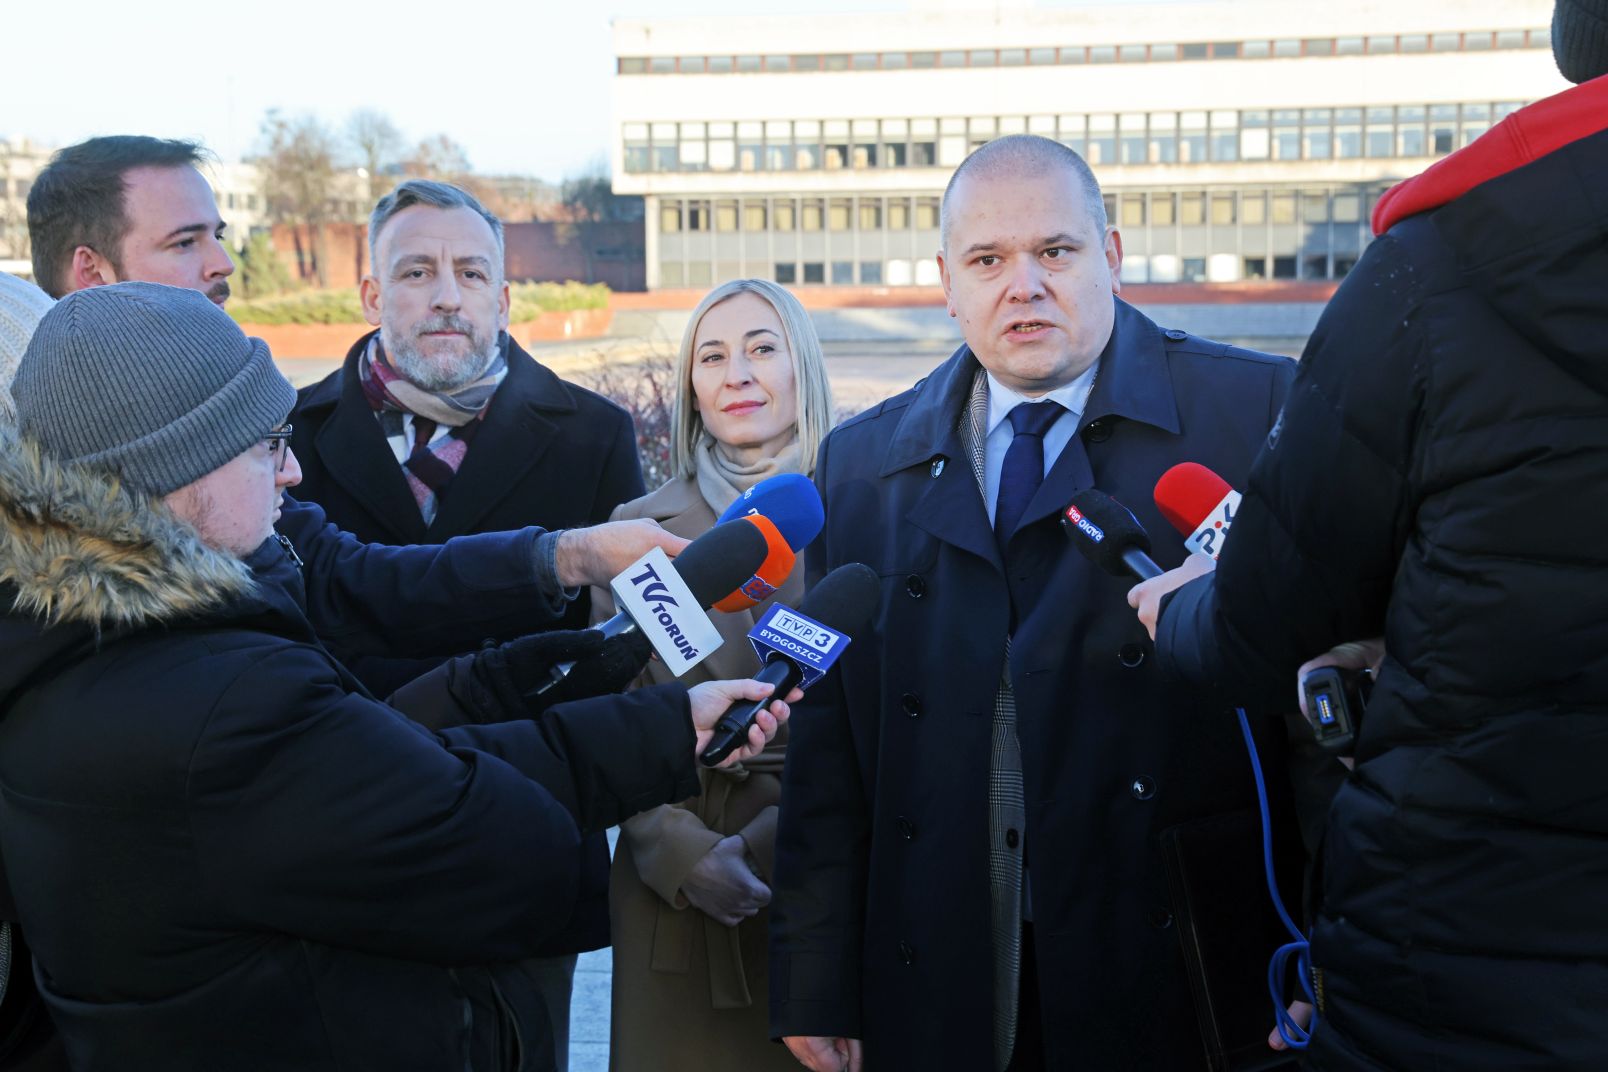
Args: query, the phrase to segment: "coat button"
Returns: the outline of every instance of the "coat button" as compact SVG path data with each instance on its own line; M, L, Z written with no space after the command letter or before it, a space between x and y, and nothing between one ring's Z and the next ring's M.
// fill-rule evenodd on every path
M1084 434L1086 441L1091 442L1103 442L1111 437L1112 431L1111 422L1104 418L1099 418L1089 423Z
M1140 775L1133 779L1130 788L1134 797L1140 800L1150 800L1154 795L1156 787L1154 780L1148 776Z
M1020 844L1020 836L1018 830L1011 828L1006 831L1005 838L1005 842L1008 848L1015 849Z
M916 834L915 824L911 820L904 816L897 817L897 824L901 834L907 841L913 840Z
M1171 926L1173 919L1172 914L1165 908L1156 907L1149 911L1147 918L1148 924L1157 929L1165 929Z
M920 697L913 693L904 693L901 698L901 705L906 714L912 718L918 717L922 712L922 703Z
M908 941L899 941L898 950L901 961L906 965L912 965L915 958L915 951Z
M1164 334L1167 338L1176 341L1180 341L1187 338L1187 332L1177 328L1165 330Z
M921 599L926 594L926 581L918 574L912 574L907 576L905 584L908 595L914 599Z
M1119 661L1123 667L1132 669L1138 667L1144 663L1147 657L1145 645L1137 642L1121 645L1118 654Z

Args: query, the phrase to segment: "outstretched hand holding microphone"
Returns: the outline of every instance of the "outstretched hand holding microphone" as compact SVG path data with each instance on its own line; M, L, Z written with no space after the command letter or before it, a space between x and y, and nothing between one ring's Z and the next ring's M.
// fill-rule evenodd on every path
M724 599L744 600L759 576L786 576L793 564L794 553L767 518L756 516L718 525L686 545L672 562L660 546L647 551L612 579L625 609L595 629L554 631L531 635L452 660L398 690L392 701L405 710L459 711L452 720L496 721L518 710L530 718L557 704L617 692L637 677L655 650L680 673L698 662L720 642L702 609ZM722 715L736 705L751 707L755 715L736 741L723 741L722 758L728 766L761 752L788 714L787 703L802 694L771 682L737 679L705 682L687 690L697 755L705 750Z
M1128 604L1137 611L1140 620L1154 641L1163 598L1185 584L1214 570L1225 543L1241 496L1214 472L1198 463L1186 462L1171 467L1158 481L1154 495L1156 505L1162 513L1185 538L1185 543L1191 552L1177 568L1145 579L1128 592Z

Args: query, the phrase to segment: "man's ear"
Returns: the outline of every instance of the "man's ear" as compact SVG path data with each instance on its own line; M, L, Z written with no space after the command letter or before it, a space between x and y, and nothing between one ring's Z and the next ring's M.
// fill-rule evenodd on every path
M75 248L69 268L68 291L75 291L120 282L117 272L110 260L86 245L80 245Z
M957 311L951 296L951 278L944 250L940 249L936 255L941 281L946 301L948 315L952 318L957 317Z
M510 325L511 303L511 292L509 283L504 281L500 287L499 308L499 328L506 331Z
M1121 285L1120 275L1123 256L1122 243L1119 229L1111 225L1107 230L1105 245L1105 256L1110 273L1111 289L1113 294L1119 294Z
M371 274L363 276L359 287L361 304L366 322L372 326L377 326L381 325L380 306L380 286L376 277Z

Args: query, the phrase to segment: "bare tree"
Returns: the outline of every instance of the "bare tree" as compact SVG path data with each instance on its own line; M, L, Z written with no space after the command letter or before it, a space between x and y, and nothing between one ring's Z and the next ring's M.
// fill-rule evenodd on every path
M255 160L260 172L267 213L272 221L291 226L299 275L302 280L314 278L320 287L327 285L323 226L333 218L338 139L312 115L288 119L271 109L264 118L261 130L263 147Z
M362 109L352 113L347 122L346 135L359 163L366 171L368 201L371 206L378 198L383 188L380 177L383 170L397 163L402 154L404 144L401 133L384 113L371 109Z
M577 242L581 245L586 267L586 283L595 282L594 257L600 225L631 219L632 210L640 211L640 199L620 197L613 192L611 179L604 165L596 164L585 172L565 179L560 190L561 217L555 230L557 240L566 246Z
M403 163L403 172L412 178L421 178L460 183L470 175L471 168L466 152L463 147L444 134L438 134L422 140Z

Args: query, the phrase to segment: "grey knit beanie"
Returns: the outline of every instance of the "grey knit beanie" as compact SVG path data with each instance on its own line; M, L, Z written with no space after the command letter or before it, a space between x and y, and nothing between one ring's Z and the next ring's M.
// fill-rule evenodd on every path
M1556 0L1551 28L1553 52L1558 68L1565 78L1574 83L1583 83L1608 73L1608 0Z
M64 296L41 320L18 368L13 387L19 428L55 459L117 472L132 487L160 496L181 488L232 460L285 421L296 399L295 390L276 369L264 341L246 337L228 315L199 292L143 282L129 282L91 288Z
M0 422L10 424L15 418L10 389L17 367L40 319L53 304L53 299L32 283L7 273L0 273Z

